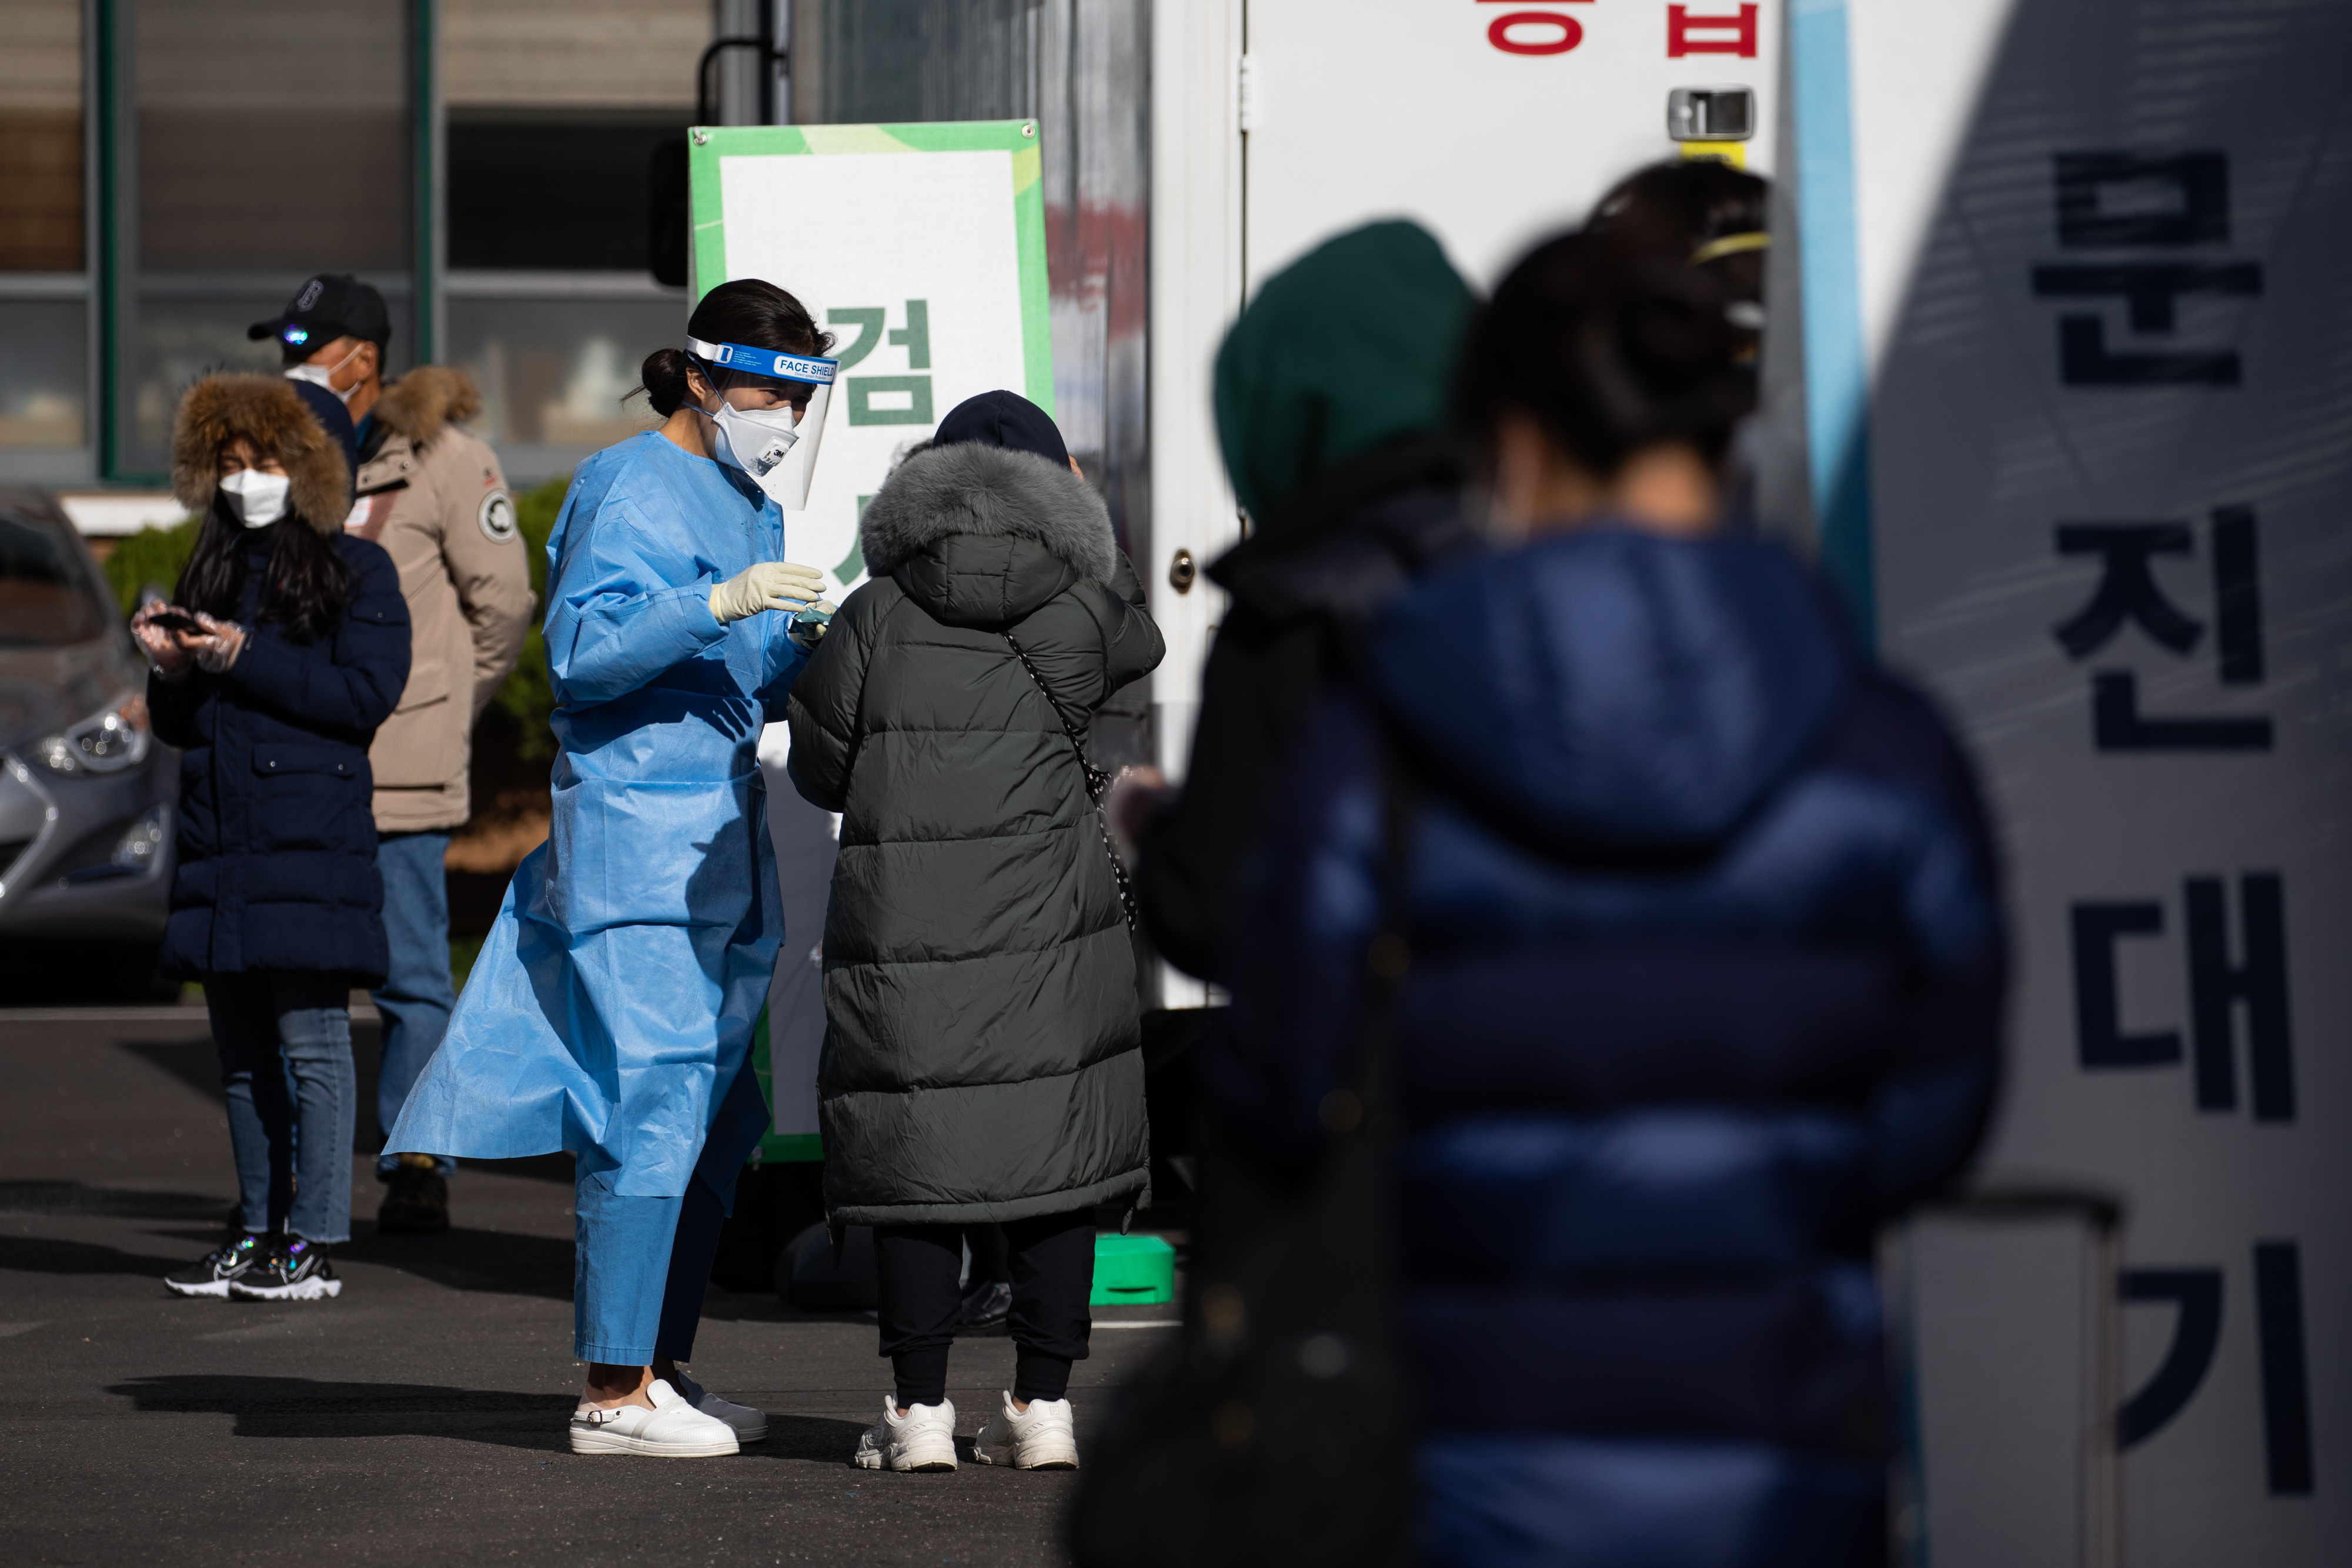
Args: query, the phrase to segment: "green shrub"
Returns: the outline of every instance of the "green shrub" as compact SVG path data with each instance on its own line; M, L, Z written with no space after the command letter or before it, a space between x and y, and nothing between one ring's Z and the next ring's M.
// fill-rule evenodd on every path
M518 664L497 695L495 705L515 722L517 754L525 760L542 760L553 757L556 746L550 724L553 698L539 619L530 628ZM526 546L533 591L539 601L539 617L543 618L546 607L546 546L571 478L564 475L516 496L517 520Z
M452 980L454 990L462 991L486 938L477 936L452 936L449 942Z
M103 570L125 615L135 610L141 589L148 583L157 584L169 595L194 546L202 519L191 516L167 530L150 527L120 539L103 563Z

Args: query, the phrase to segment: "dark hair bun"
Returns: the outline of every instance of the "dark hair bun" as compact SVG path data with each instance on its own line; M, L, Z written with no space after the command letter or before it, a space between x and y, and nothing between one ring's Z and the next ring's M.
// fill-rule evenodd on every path
M819 329L806 308L792 294L765 280L746 278L720 284L706 294L688 319L688 335L708 341L734 343L805 356L824 356L835 343L833 335ZM655 412L666 418L688 401L688 371L698 371L719 389L765 379L737 372L713 370L680 348L665 347L651 353L641 365L641 386Z
M1471 326L1459 372L1457 405L1462 421L1480 445L1490 446L1504 414L1516 411L1534 418L1556 445L1596 476L1608 478L1643 448L1671 443L1687 444L1711 465L1718 462L1749 399L1748 378L1737 363L1738 335L1726 319L1724 292L1716 282L1685 263L1634 249L1604 235L1580 233L1545 242L1513 268Z
M693 361L682 349L664 346L649 354L641 365L641 384L637 391L646 393L654 411L666 419L688 399L688 372Z

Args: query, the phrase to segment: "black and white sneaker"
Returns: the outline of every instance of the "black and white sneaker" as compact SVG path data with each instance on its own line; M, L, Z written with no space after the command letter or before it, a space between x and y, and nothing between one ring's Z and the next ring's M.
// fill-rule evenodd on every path
M311 1301L339 1296L341 1285L334 1274L327 1248L299 1238L288 1238L270 1249L268 1255L228 1282L228 1292L239 1300Z
M225 1299L230 1294L230 1285L258 1263L266 1251L257 1237L239 1231L197 1262L164 1277L168 1291L180 1297L208 1297Z

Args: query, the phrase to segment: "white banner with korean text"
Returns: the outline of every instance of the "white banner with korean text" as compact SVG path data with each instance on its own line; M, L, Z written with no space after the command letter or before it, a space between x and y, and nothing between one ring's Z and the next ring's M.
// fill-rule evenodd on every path
M2105 1189L2124 1203L2119 1300L2122 1561L2152 1568L2341 1563L2352 1534L2352 163L2339 63L2352 54L2352 7L2319 0L2225 6L2173 0L1791 0L1790 22L1814 509L1827 559L1890 665L1924 680L1955 715L1983 771L2003 833L2019 960L2009 1083L1984 1176L1990 1184Z

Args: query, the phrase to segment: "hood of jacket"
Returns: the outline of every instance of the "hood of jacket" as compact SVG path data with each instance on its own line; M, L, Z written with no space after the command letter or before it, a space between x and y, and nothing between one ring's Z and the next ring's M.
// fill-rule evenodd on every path
M172 486L175 500L199 517L210 510L218 488L218 452L224 442L241 436L278 456L290 481L289 500L293 511L316 532L330 538L339 533L351 508L352 474L341 440L329 432L289 382L278 376L226 372L204 376L184 393L176 413L173 436Z
M919 452L901 465L867 506L859 525L863 558L872 575L892 577L905 592L944 623L994 627L1018 621L1081 578L1107 586L1113 580L1119 554L1104 501L1073 472L1026 452L971 442Z
M1401 437L1441 432L1446 425L1450 380L1459 340L1475 302L1471 292L1429 232L1407 221L1367 225L1324 244L1266 282L1242 314L1219 350L1214 371L1214 409L1221 449L1237 497L1261 531L1279 526L1281 509L1323 469Z
M1853 674L1853 653L1834 611L1812 577L1780 547L1751 538L1672 539L1605 524L1551 538L1433 575L1391 604L1381 615L1368 673L1376 703L1412 741L1433 777L1517 839L1578 859L1639 860L1705 854L1729 838L1776 788L1816 751L1843 706Z
M408 439L416 448L428 444L450 424L467 422L480 413L482 403L478 390L469 375L459 370L426 365L414 368L387 387L371 412L379 427Z

